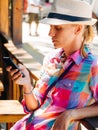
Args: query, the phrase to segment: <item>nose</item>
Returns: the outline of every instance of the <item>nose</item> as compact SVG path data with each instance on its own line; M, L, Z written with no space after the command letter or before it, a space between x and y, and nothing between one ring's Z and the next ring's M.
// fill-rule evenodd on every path
M52 37L55 36L55 31L53 26L50 26L50 30L48 35Z

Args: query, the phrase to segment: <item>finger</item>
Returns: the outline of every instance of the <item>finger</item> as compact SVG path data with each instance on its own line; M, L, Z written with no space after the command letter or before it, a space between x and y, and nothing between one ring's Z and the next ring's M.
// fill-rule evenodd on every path
M16 78L12 80L17 83L18 82L22 79L21 75Z
M51 130L64 130L66 129L62 129L62 128L60 123L56 123L56 121L53 125Z
M6 66L6 70L9 72L10 72L12 67L10 66L8 66L7 68Z
M16 73L20 72L19 71L18 69L13 69L15 70L10 70L10 73L11 77Z
M18 84L23 85L24 83L24 79L23 81L22 77L19 77L13 80L16 84Z
M22 77L22 76L21 72L16 72L18 73L15 73L11 76L13 81L14 80L16 79L16 80Z

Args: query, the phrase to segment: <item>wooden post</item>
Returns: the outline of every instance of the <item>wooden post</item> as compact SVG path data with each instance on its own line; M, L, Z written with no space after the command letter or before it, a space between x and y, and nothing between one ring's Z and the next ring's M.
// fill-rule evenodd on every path
M8 36L9 34L9 29L8 16L8 0L0 0L0 32L2 32Z
M12 35L13 39L13 43L18 44L22 43L22 20L23 6L23 0L12 0L12 8L13 6L12 12L13 22L12 20L13 24L12 22L13 26L12 33L13 37Z

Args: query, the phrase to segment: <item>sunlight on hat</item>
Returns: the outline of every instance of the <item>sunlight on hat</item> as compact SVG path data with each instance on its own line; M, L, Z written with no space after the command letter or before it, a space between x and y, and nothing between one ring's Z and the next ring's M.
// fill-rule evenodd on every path
M58 0L56 1L55 10L51 11L46 18L43 19L39 22L46 24L56 25L65 24L78 24L91 25L95 24L97 20L93 18L92 17L92 8L90 4L85 1L75 0Z

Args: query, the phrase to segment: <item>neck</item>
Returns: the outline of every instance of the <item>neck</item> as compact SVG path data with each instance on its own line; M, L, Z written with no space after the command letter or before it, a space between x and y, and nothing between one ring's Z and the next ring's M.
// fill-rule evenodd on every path
M67 48L64 49L66 56L68 57L74 53L76 51L80 49L81 49L82 43L82 38L78 37L71 45L73 45L71 47Z

